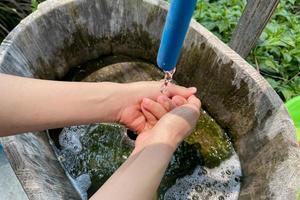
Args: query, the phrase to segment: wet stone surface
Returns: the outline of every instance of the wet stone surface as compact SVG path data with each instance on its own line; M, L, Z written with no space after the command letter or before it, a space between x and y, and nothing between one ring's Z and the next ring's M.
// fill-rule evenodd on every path
M76 126L63 129L58 139L60 146L59 159L63 164L67 171L75 181L80 191L84 193L87 191L89 197L96 192L129 156L134 146L133 141L127 137L127 130L122 126L115 124L94 124L96 125ZM239 182L241 174L240 170L239 161L236 155L232 156L229 161L226 161L216 168L209 168L204 166L205 163L198 145L183 142L178 148L172 158L168 168L164 176L157 193L157 199L201 199L205 196L206 199L215 199L216 195L229 199L236 199L239 189Z

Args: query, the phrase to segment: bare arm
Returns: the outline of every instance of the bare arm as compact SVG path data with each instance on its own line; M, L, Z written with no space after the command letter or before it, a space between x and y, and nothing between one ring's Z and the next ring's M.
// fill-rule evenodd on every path
M117 115L120 104L115 102L120 98L120 85L113 83L76 83L38 80L0 74L0 89L1 93L0 108L0 136L27 131L43 130L49 128L54 128L77 124L83 124L104 121L113 121L117 120Z
M125 200L151 200L153 197L159 185L170 160L172 155L180 142L189 134L196 123L199 115L200 101L195 97L193 96L188 99L188 104L179 107L168 113L161 118L152 130L139 135L136 142L136 146L132 154L127 160L91 198L91 200L116 200L120 199Z
M174 151L174 148L166 144L160 143L162 144L154 144L144 149L140 152L136 154L132 154L122 166L118 170L97 192L90 200L116 200L120 199L127 200L149 200L153 199L155 193L158 187Z
M3 136L30 131L36 131L73 125L86 124L98 122L119 122L139 131L143 130L145 126L145 121L140 110L140 103L144 97L146 97L154 99L161 94L159 93L160 82L142 82L127 84L110 83L106 82L100 83L84 83L51 81L32 79L0 74L0 137ZM187 97L196 92L179 86L173 86L170 90L169 96L178 94Z

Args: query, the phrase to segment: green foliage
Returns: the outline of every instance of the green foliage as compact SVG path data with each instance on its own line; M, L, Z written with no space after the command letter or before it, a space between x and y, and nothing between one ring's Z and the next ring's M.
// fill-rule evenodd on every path
M282 98L284 100L288 100L295 96L300 95L300 22L300 18L299 11L300 1L291 0L287 1L282 1L279 5L270 22L265 29L260 38L259 42L252 52L248 59L250 63L257 63L260 69L261 74L265 76L268 81Z
M31 0L31 5L33 13L35 10L36 12L39 2L37 0Z
M262 34L258 43L247 59L256 68L258 68L260 72L272 86L284 101L300 94L300 26L300 0L285 0L280 3L272 18ZM195 19L211 31L226 43L230 40L232 33L239 19L246 4L246 0L199 0L198 3L197 9L194 15Z
M20 20L27 16L31 11L31 4L30 0L17 0L19 1L11 0L1 0L0 5L0 42L4 39L7 34L18 24Z
M246 0L213 0L215 1L209 0L199 0L197 4L197 8L194 14L194 18L204 26L220 38L227 43L230 39L233 31L239 19L246 4Z
M43 1L44 0L1 0L0 5L0 44L2 41L11 30L24 18L32 12L36 10L39 3Z

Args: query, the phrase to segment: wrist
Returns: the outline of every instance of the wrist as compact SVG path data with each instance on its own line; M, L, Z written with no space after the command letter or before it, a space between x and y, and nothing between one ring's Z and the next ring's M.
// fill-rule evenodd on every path
M154 127L153 131L155 144L156 143L162 143L167 145L173 148L174 152L176 150L178 146L181 142L182 141L178 134L176 134L170 131L166 130L156 130Z
M98 119L102 122L110 122L115 123L113 122L118 122L119 118L119 112L122 108L123 107L122 94L124 91L122 84L118 83L108 82L100 82L102 83L97 83L97 89L98 93L97 102L99 110L101 113L105 114L104 118L100 119Z
M132 154L134 155L135 154L140 152L145 149L155 145L163 145L167 147L168 147L168 149L172 151L172 153L176 151L177 148L181 141L179 138L169 132L167 132L163 130L157 130L153 129L146 132L142 133L138 137L136 141L136 145L134 150Z

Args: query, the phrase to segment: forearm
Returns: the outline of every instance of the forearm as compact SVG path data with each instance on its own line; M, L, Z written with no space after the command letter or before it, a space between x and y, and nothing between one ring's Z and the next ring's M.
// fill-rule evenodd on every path
M142 149L135 150L132 154L127 160L94 195L90 200L116 200L120 199L127 200L151 200L154 196L163 176L173 154L178 144L172 140L163 139L161 140L155 140Z
M121 89L120 84L110 83L83 83L48 81L24 78L0 74L0 89L1 93L0 106L0 136L21 132L42 130L50 128L56 128L78 124L82 124L98 122L109 122L117 120L117 115L120 108L120 103Z

